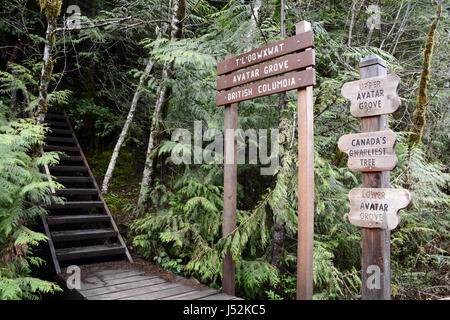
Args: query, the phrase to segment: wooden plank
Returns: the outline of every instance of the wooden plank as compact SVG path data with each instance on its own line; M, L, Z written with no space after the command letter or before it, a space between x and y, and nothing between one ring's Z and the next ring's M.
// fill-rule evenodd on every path
M46 121L46 123L52 127L67 127L68 125L67 126L67 121L53 121L49 120L51 121Z
M59 165L55 165L57 166L53 166L49 167L50 171L56 171L61 172L59 171L76 172L87 172L87 167L83 166L73 166Z
M398 160L395 153L396 135L392 130L383 130L385 131L370 132L345 135L340 138L338 142L338 146L341 151L348 154L348 166L350 170L362 172L381 171L391 171L397 166Z
M54 242L68 241L79 240L93 239L106 238L113 237L117 235L116 231L112 229L87 229L83 230L75 230L57 231L51 232L52 237Z
M207 290L202 290L190 292L185 293L173 296L165 297L166 298L161 298L161 300L198 300L196 299L204 298L208 296L213 295L218 293L218 291L214 289L205 289Z
M106 269L105 270L103 266L95 266L97 267L92 267L87 270L86 273L89 277L93 277L91 276L98 277L96 276L103 277L109 275L115 275L124 273L128 275L131 272L133 274L139 273L141 271L126 269Z
M46 136L45 139L46 142L50 141L51 142L59 142L70 143L74 143L74 141L72 137L67 138L55 136Z
M390 229L362 228L362 300L390 300L390 279L391 275L390 266ZM361 79L371 78L386 75L386 63L379 57L372 55L362 60L360 64L360 75ZM373 172L363 173L362 180L362 187L367 188L390 188L390 171L383 172ZM388 130L388 119L387 115L381 115L364 118L362 118L361 125L361 131L366 132ZM369 285L368 278L373 275L374 267L377 267L380 272L380 277L379 286L374 287Z
M223 236L225 237L233 233L236 227L237 193L237 137L235 133L238 127L238 103L225 106L224 123L225 136L224 157L224 194L223 229ZM223 262L223 269L222 290L228 294L234 294L235 290L235 261L233 261L230 251L229 253L228 251Z
M50 251L50 255L51 255L55 270L55 271L57 275L61 274L61 271L58 259L57 260L56 252L53 241L50 234L49 225L47 221L46 216L42 213L41 218L41 219L43 223L45 233L48 238L48 243Z
M143 272L140 273L132 274L116 274L116 278L114 278L107 280L103 280L103 278L95 277L95 276L84 279L84 283L82 280L81 290L82 292L103 287L121 284L149 279L160 278L156 276L142 276Z
M101 201L69 201L62 204L56 204L46 205L45 208L48 209L60 209L79 208L100 208L104 206L103 202Z
M83 258L97 257L106 256L120 255L125 253L125 248L122 246L97 245L93 246L81 247L58 249L55 251L59 261L65 261L78 259Z
M46 175L47 180L50 182L54 181L53 180L52 176L51 176L49 168L47 164L46 164L42 167L44 167L44 171ZM55 190L54 186L50 186L51 193L54 194L56 193L56 188ZM42 149L41 150L42 152Z
M131 282L123 283L115 285L111 285L103 286L98 288L82 291L82 295L88 298L92 298L96 296L119 292L130 289L142 288L167 282L167 281L161 278L146 278L148 279L143 279Z
M217 74L219 75L231 72L240 69L275 58L294 52L295 52L309 48L314 46L314 39L312 31L304 33L300 34L259 48L246 53L234 56L218 63L217 68Z
M68 129L62 129L54 128L50 128L50 134L65 135L72 135L72 131Z
M315 64L314 50L308 50L296 54L283 57L270 62L246 69L237 71L225 76L218 78L217 83L217 90L222 90L255 81L260 80L284 73L289 72L311 66Z
M298 243L297 274L297 291L296 298L299 300L312 300L313 290L313 254L314 232L314 132L313 123L314 119L313 110L313 87L309 86L298 91L298 194ZM303 21L295 25L297 34L301 34L312 29L309 22Z
M62 110L58 109L51 108L50 110L49 108L47 114L64 114L64 112Z
M81 177L63 176L55 176L55 180L61 183L68 182L91 182L94 180L90 177Z
M68 188L64 189L60 189L56 190L56 194L59 195L94 195L98 193L96 189L92 189L74 188Z
M374 76L355 81L345 83L341 90L343 96L351 100L350 110L352 115L356 117L367 117L385 114L391 114L397 110L401 103L400 99L397 93L397 88L401 79L397 75L393 74L388 75Z
M181 286L181 284L168 282L158 284L140 288L131 289L113 293L102 295L95 296L95 300L138 300L142 299L143 301L148 299L142 298L138 298L138 296L143 295L147 295L156 292L162 291Z
M240 87L235 88L231 90L218 93L216 96L216 105L219 106L234 103L278 93L300 88L311 86L315 84L315 69L305 69L307 70L292 73L279 77L274 78Z
M400 220L398 214L397 214L399 210L408 206L411 201L411 195L408 190L404 189L376 188L354 188L349 193L349 198L351 207L349 216L349 220L353 225L368 228L386 228L390 230L396 228Z
M230 295L224 294L219 294L213 295L206 297L198 299L199 300L232 300L234 297Z
M145 273L144 271L120 269L121 270L112 271L108 270L102 271L98 271L94 273L89 273L85 280L91 282L91 280L100 279L98 280L103 282L101 286L105 286L110 283L114 281L118 281L119 284L121 280L122 279L137 276L141 276Z
M51 145L47 145L43 147L44 149L44 151L66 151L79 152L79 148L78 147L62 146Z
M61 119L65 120L66 118L64 114L62 113L58 113L48 112L46 115L46 119L48 120L53 119L51 120L56 119Z
M82 157L80 156L60 156L60 161L83 161Z
M71 215L51 216L47 217L48 225L52 225L64 224L79 223L105 222L110 221L110 217L106 215L99 215L87 214L85 215Z
M177 295L188 292L200 290L196 288L191 286L182 285L178 285L178 286L171 288L166 288L162 290L154 292L140 294L123 300L157 300Z

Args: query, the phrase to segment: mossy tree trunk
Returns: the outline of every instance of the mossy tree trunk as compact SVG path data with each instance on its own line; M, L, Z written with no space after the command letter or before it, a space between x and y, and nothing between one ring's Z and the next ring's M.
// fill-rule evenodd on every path
M37 110L37 123L41 124L44 122L47 111L47 103L48 89L53 71L53 62L52 56L56 40L57 17L60 15L62 3L62 0L38 0L41 11L44 11L47 19L47 26L43 58L43 63L40 80Z
M423 67L421 75L417 105L416 109L413 113L412 125L410 129L408 140L409 146L410 149L422 141L423 132L426 122L426 115L429 102L427 93L427 89L430 79L430 72L432 55L433 53L435 32L442 12L442 4L443 0L438 3L436 15L428 34L424 51Z

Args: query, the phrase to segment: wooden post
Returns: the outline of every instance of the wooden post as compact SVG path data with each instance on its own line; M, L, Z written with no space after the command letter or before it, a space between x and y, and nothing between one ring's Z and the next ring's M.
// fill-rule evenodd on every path
M224 154L224 209L223 232L223 237L226 237L234 231L236 227L237 191L237 135L235 134L238 126L238 103L232 103L234 104L225 105L224 124L225 133ZM223 262L223 269L222 292L231 295L235 295L235 261L233 261L230 251L228 252Z
M297 268L297 300L312 300L313 292L313 248L314 226L314 140L313 117L313 87L309 86L298 91L298 194L298 245ZM303 33L311 30L311 26L309 22L303 21L295 25L297 34Z
M390 229L362 228L362 300L390 300ZM360 78L363 79L378 76L386 75L386 62L376 55L370 55L363 59L359 64L360 70ZM384 171L382 172L362 173L362 188L390 188L390 171ZM361 118L361 132L368 132L386 130L388 129L388 115L382 115L378 116Z

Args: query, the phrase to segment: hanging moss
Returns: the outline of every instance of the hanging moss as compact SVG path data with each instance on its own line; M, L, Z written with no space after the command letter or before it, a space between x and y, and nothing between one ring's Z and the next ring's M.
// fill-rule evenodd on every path
M46 16L47 20L58 17L60 15L61 11L62 4L62 0L38 0L41 12L44 11Z

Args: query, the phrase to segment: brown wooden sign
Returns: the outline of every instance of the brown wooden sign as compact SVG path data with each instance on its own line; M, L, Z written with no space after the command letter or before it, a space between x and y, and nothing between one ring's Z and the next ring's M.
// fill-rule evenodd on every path
M407 207L411 201L411 196L408 190L404 189L376 188L354 188L349 192L349 197L351 208L349 216L349 222L356 226L368 228L394 229L398 225L399 221L398 210Z
M385 114L390 114L396 111L400 105L400 99L397 93L397 88L401 79L396 75L390 74L389 75L373 77L351 82L345 83L342 88L341 92L344 97L351 100L351 114L356 117L367 117Z
M248 52L225 60L218 63L217 68L217 74L220 75L244 68L281 56L308 48L312 47L314 43L314 38L312 30L274 43Z
M269 95L294 89L302 88L314 85L315 83L315 69L308 69L303 71L293 73L280 77L270 79L245 86L235 88L231 90L218 93L216 97L216 102L217 106L225 105Z
M308 67L313 66L315 63L314 50L308 50L292 55L283 57L257 66L242 70L237 71L225 76L218 78L217 83L217 90L222 90L255 81L260 80L284 73Z
M315 57L313 48L314 38L310 23L303 21L296 24L296 35L290 38L276 42L237 56L228 55L224 61L218 63L217 68L218 75L224 75L217 80L217 90L227 90L216 94L216 104L224 107L224 116L225 130L231 129L236 130L238 126L238 106L239 102L291 90L298 89L298 150L299 154L298 177L299 182L298 193L303 196L299 198L298 211L298 232L297 299L312 300L313 294L313 251L314 229L314 145L313 116L313 86L315 82ZM237 155L237 146L230 135L225 135L225 158L234 154L234 163L224 163L224 212L223 233L224 237L232 235L236 229ZM223 262L223 270L222 289L224 293L235 295L235 262L228 251ZM286 98L280 97L280 102Z
M398 160L395 153L396 135L392 130L386 130L384 131L379 131L362 133L345 135L340 138L338 142L338 146L341 151L348 154L348 166L350 170L360 172L391 171L397 166Z

